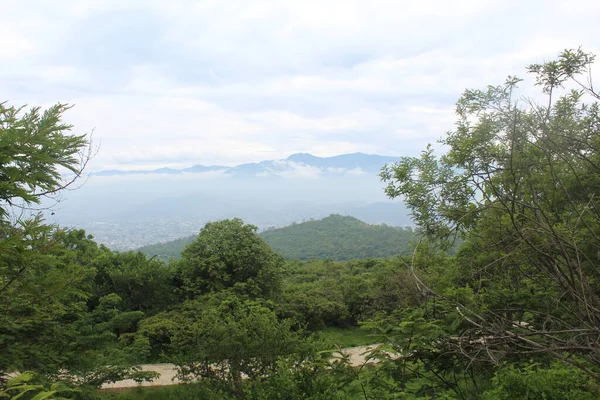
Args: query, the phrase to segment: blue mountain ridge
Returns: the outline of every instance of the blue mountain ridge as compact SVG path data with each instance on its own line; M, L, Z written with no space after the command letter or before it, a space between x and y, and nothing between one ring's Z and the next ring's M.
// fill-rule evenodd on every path
M152 174L173 174L198 173L216 171L222 171L228 175L240 177L249 176L277 176L277 172L282 172L299 167L312 167L328 172L359 170L366 173L377 173L385 164L397 162L400 157L359 153L345 154L329 157L320 157L307 153L296 153L283 160L267 160L255 163L246 163L231 167L215 165L206 166L198 165L183 169L162 168L151 170L107 170L99 171L93 174L99 176L143 175Z

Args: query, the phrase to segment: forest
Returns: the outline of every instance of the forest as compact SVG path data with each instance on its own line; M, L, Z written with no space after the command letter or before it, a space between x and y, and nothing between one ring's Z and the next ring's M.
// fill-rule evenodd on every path
M311 220L285 227L268 229L258 234L269 246L288 260L319 260L346 261L370 258L388 258L403 254L407 255L411 253L411 245L416 239L416 235L410 227L403 228L384 225L370 225L353 217L334 214L320 220ZM150 257L155 256L166 261L179 258L182 252L187 245L195 240L195 236L190 236L168 242L145 246L137 250Z
M456 104L456 125L441 139L442 155L429 146L417 157L404 157L384 167L380 175L389 197L404 200L419 231L408 252L393 250L393 257L375 258L365 251L350 261L284 259L253 226L237 218L207 223L176 259L167 261L138 252L115 252L95 242L91 233L48 224L36 210L43 198L60 198L80 179L93 152L89 135L76 135L62 117L70 106L61 103L43 110L0 103L0 398L15 399L558 399L598 399L600 390L600 96L591 83L593 55L578 49L564 51L553 61L528 66L526 80L510 77L501 85L465 91ZM140 368L144 363L173 363L183 384L118 391L101 389L104 384L131 378L138 382L155 380L156 374ZM364 363L358 366L333 351L358 344L375 344ZM535 99L521 96L521 85L536 91ZM343 224L333 229L340 241L346 241ZM318 233L300 231L303 238Z

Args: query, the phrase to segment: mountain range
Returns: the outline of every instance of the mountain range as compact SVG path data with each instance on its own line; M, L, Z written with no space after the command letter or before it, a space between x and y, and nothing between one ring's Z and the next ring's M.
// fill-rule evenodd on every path
M167 174L171 175L210 172L220 171L230 176L239 177L257 176L262 177L286 177L286 174L293 174L298 171L307 170L317 173L326 174L376 174L386 164L398 161L398 157L366 154L362 153L345 154L329 157L320 157L305 153L296 153L285 159L277 160L267 160L255 163L246 163L231 167L219 165L196 165L183 169L162 168L151 170L102 170L93 175L103 176L141 175L156 174Z

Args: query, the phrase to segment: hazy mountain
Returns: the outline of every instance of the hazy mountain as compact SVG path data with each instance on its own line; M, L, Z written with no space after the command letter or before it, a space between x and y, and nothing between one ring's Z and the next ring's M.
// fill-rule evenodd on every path
M287 259L298 259L302 260L317 259L329 259L337 261L371 258L385 258L409 253L412 242L415 238L415 234L411 228L392 227L385 225L371 225L350 216L344 216L335 214L319 220L312 220L276 229L270 229L259 234L272 248L280 253ZM197 235L192 235L167 242L150 245L137 249L148 256L156 256L162 259L178 258L187 245L195 239Z
M309 168L318 169L321 173L330 174L347 172L356 173L378 173L383 165L397 161L398 157L365 154L361 153L347 154L330 157L319 157L306 153L298 153L290 156L286 159L280 160L268 160L255 163L242 164L232 167L228 167L215 165L211 166L197 165L183 169L162 168L153 170L132 170L128 171L116 170L107 170L96 172L95 175L104 176L140 175L157 174L172 174L195 173L215 171L222 171L230 175L239 177L258 176L278 176L283 173Z
M228 167L215 165L211 166L198 165L194 165L194 166L181 170L181 172L194 173L206 172L215 171L222 171L228 169Z
M399 157L375 155L370 155L361 153L347 154L323 158L314 156L307 153L298 153L290 156L286 160L293 162L326 169L341 169L352 170L359 169L368 173L378 173L384 164L397 162Z

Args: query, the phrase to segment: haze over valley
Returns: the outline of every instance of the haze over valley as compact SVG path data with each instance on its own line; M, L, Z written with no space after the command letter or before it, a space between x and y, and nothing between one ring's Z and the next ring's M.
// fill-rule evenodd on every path
M46 214L49 220L60 224L84 229L93 234L97 241L117 250L133 249L146 245L170 240L198 233L206 222L226 218L240 217L247 222L258 226L260 230L275 227L281 227L313 218L319 219L332 214L351 215L367 223L400 226L412 225L406 210L399 201L391 201L385 195L378 173L385 164L397 161L400 157L395 157L356 153L330 157L318 157L307 154L295 154L283 160L269 160L230 167L216 166L195 166L187 169L127 170L98 171L90 174L84 184L76 190L66 193L58 204L48 203L52 210Z

